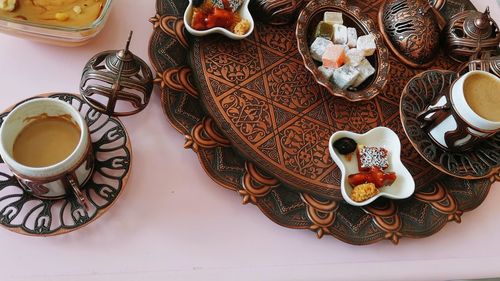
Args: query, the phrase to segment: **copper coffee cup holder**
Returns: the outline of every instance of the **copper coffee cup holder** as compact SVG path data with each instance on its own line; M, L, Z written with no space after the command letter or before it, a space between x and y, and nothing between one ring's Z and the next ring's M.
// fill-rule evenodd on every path
M457 104L453 102L452 92L455 85L462 76L460 73L450 86L450 87L441 91L441 94L437 95L429 106L423 111L416 115L416 119L420 124L420 128L425 131L425 132L435 144L445 150L452 151L464 151L472 149L477 142L488 138L494 135L499 130L487 130L479 128L466 120L459 112ZM456 124L455 130L445 131L444 136L445 145L436 140L436 139L431 132L448 119L451 116Z

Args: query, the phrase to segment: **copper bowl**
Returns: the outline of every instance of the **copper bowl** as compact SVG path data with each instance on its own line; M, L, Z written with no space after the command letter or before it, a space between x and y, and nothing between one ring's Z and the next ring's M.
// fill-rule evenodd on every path
M250 1L250 11L255 17L264 22L268 24L275 25L284 25L289 24L295 22L298 14L302 8L306 4L306 0L257 0L253 1Z
M388 51L383 41L382 36L371 19L361 13L359 7L347 6L347 0L312 0L306 6L300 14L297 21L296 34L298 48L304 62L305 66L313 75L318 84L323 86L333 95L345 98L350 101L360 101L372 99L382 91L386 84L389 73ZM318 69L320 64L314 61L310 53L310 46L314 40L314 32L317 25L322 19L325 11L343 12L344 26L357 28L358 36L373 33L377 47L375 54L367 58L376 71L373 75L356 88L351 90L348 89L344 90L338 87L322 75Z

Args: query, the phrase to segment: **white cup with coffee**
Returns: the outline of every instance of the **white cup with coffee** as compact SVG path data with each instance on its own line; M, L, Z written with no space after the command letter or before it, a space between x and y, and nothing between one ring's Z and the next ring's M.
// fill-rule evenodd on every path
M435 143L448 150L464 150L472 148L477 141L487 138L500 131L500 78L488 72L480 71L471 71L462 76L454 82L449 91L442 96L433 104L428 107L425 111L421 112L417 118L422 122L423 126Z
M74 107L63 101L50 98L36 98L20 105L13 109L5 119L0 130L0 155L9 168L14 174L23 188L34 196L45 199L59 199L74 193L80 205L87 207L86 201L81 188L91 177L93 168L93 159L92 145L87 124L84 119Z

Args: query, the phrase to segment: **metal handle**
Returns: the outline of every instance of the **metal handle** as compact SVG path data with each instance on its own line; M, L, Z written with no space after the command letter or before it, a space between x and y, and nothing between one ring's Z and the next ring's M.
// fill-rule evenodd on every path
M79 184L77 179L73 172L72 174L66 174L65 178L68 184L68 185L75 196L79 205L83 207L88 211L89 209L86 198L83 195L80 184Z
M430 107L423 111L419 113L416 117L417 121L420 121L418 122L423 123L424 127L428 122L434 121L432 120L427 118L428 115L434 113L438 112L436 111L448 110L450 109L449 105L444 105L442 106Z

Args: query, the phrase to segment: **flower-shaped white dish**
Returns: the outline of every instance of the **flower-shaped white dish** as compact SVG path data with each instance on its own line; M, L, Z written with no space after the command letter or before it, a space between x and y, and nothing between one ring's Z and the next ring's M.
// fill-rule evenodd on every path
M250 28L246 33L242 35L238 35L227 29L221 27L217 27L211 28L207 30L197 30L191 27L191 23L192 19L194 6L193 5L193 1L189 0L189 4L185 11L183 18L185 27L187 31L191 34L195 36L204 36L217 33L221 34L231 39L236 40L240 40L245 38L249 36L253 32L254 28L254 21L249 11L248 7L250 0L244 0L241 5L235 13L239 13L242 20L244 19L248 20L250 24Z
M344 199L347 203L356 206L363 206L371 203L380 197L385 197L393 199L404 199L409 197L414 193L415 185L413 177L401 161L400 156L401 146L399 138L391 129L384 127L377 127L363 134L358 134L348 131L338 131L331 136L329 143L329 149L331 156L341 171L341 192ZM344 137L351 138L358 144L368 146L385 148L388 152L389 165L385 172L395 172L397 177L392 185L379 188L378 194L362 202L357 202L351 199L350 195L353 188L349 184L347 180L349 175L359 173L357 157L354 151L350 160L344 155L342 155L332 146L335 141Z

